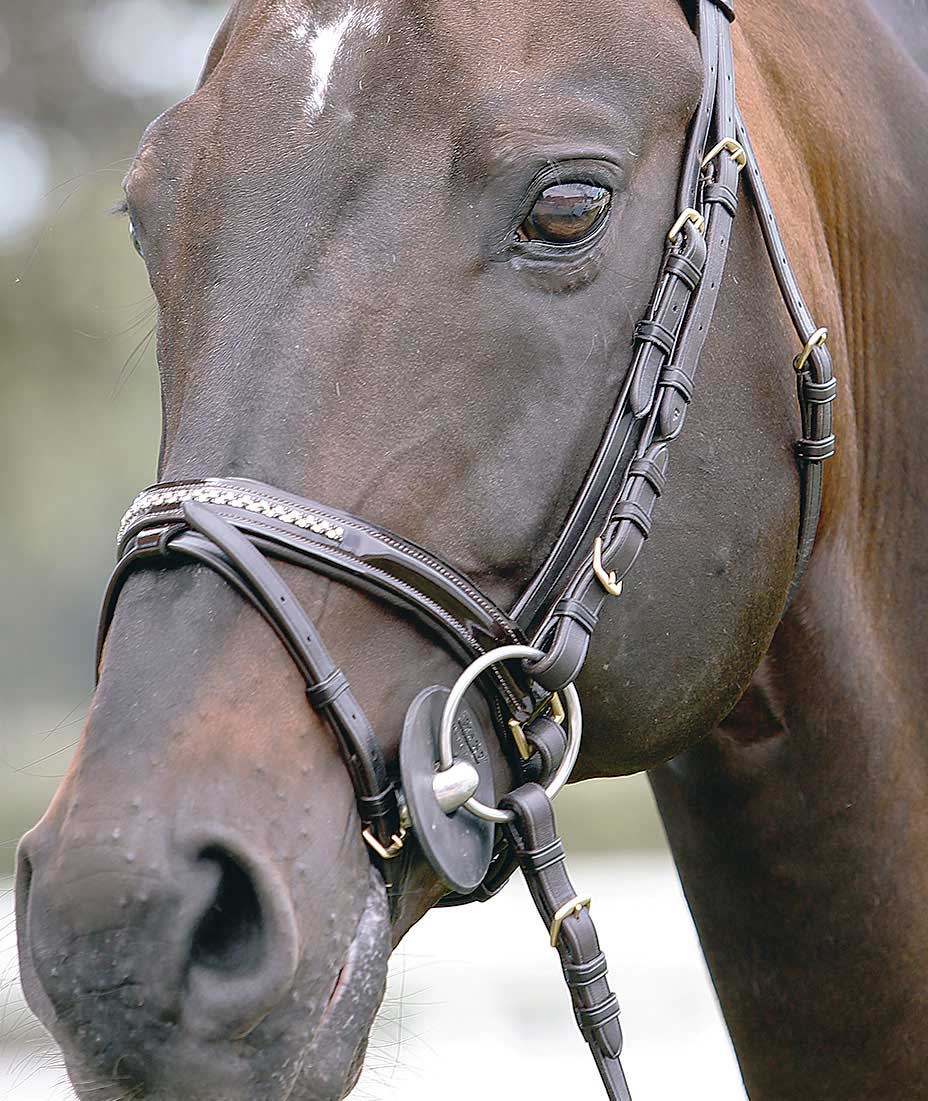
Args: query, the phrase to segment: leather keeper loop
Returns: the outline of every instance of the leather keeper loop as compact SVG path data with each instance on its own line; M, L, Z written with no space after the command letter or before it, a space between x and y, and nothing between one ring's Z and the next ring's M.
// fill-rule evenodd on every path
M635 341L654 344L662 350L669 356L672 352L674 343L674 337L672 333L657 322L645 320L640 320L635 327Z
M369 825L374 835L386 848L399 827L400 823L394 787L391 783L388 788L373 796L358 796L357 800L359 816L364 824Z
M736 214L738 202L736 193L730 187L717 181L712 181L705 184L703 195L703 201L706 206L713 203L721 205L733 218Z
M657 496L661 496L666 484L666 475L656 463L647 458L640 458L633 461L629 468L629 477L643 477L652 488Z
M640 505L633 501L627 500L619 503L611 517L611 521L628 520L636 526L646 539L649 534L652 524L652 517Z
M620 1015L620 1007L615 994L610 993L608 997L593 1007L583 1007L575 1006L575 1017L580 1028L585 1031L601 1028L610 1022L617 1019Z
M563 970L566 982L572 988L578 988L589 985L608 974L608 966L605 954L601 952L593 959L583 963L564 963Z
M803 376L801 384L801 399L810 404L828 404L835 400L837 389L837 380L833 377L826 382L820 383L807 376Z
M672 365L667 365L662 372L659 381L659 385L669 387L678 392L687 404L691 401L694 391L693 381L685 372Z
M306 694L312 707L317 711L329 707L349 687L348 682L341 670L336 668L327 676L323 680L312 686L307 687Z
M702 275L702 269L687 257L678 253L672 252L668 256L665 262L666 273L676 275L691 291L695 290L699 283Z
M571 598L566 598L559 601L553 609L552 616L571 619L587 630L591 635L598 624L598 615L584 605L581 601Z
M806 462L821 462L835 455L835 436L832 434L820 440L816 440L804 438L797 442L797 454L800 460Z
M562 618L558 621L544 657L535 662L523 661L523 668L526 674L547 692L559 691L576 678L580 671L586 658L591 638L591 633L574 620ZM605 592L600 599L605 600Z
M532 720L524 729L526 739L534 753L523 766L524 780L546 785L564 759L568 743L567 734L562 727L547 716L541 715Z
M523 850L520 854L520 860L529 863L533 870L537 873L565 860L565 851L559 838L545 847L533 850Z

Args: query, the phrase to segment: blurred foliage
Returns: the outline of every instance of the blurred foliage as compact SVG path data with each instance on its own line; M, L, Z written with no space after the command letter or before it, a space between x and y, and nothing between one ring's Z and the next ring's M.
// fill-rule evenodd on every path
M121 196L120 182L145 125L191 87L224 6L180 0L0 0L0 127L22 143L49 182L41 193L29 196L37 215L23 233L0 239L0 573L0 837L0 872L10 868L15 838L38 817L63 775L91 693L93 638L98 602L113 556L113 533L126 503L155 476L159 407L153 343L154 306L142 265L128 244L125 220L106 213ZM558 808L566 833L577 845L659 844L660 830L645 782L639 779L586 785L565 794Z

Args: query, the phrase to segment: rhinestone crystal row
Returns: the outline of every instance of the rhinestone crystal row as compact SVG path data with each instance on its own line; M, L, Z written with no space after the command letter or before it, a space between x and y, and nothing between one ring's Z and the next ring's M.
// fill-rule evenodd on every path
M189 501L235 508L254 513L321 535L335 542L342 542L345 530L340 526L298 507L278 503L266 498L223 487L200 484L173 488L146 490L137 496L121 521L118 536L119 543L131 525L147 513L155 510L175 507Z

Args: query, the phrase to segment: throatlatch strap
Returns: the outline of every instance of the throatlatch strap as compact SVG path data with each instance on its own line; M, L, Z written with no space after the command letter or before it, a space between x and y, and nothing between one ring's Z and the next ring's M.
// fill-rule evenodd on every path
M530 782L502 799L501 806L513 812L515 818L506 828L509 841L517 857L533 899L560 957L563 973L570 992L576 1021L592 1053L610 1101L632 1101L620 1059L622 1044L619 1004L608 983L606 958L600 947L590 912L590 898L579 898L566 872L564 848L557 834L552 806L543 788Z

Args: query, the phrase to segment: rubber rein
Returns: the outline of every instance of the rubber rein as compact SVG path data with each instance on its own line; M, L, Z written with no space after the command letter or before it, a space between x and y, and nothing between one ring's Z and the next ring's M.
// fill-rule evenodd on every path
M548 557L510 611L500 609L452 566L398 535L331 508L249 480L232 478L155 485L136 498L119 531L119 560L104 597L98 641L98 664L116 601L127 576L137 568L200 562L222 576L273 628L303 676L310 705L329 720L354 786L365 840L389 887L398 884L411 853L421 850L448 889L446 905L491 898L519 864L562 964L578 1022L612 1101L630 1098L619 1058L622 1044L618 1002L610 989L587 898L578 897L568 877L550 803L576 762L583 721L574 685L606 601L619 595L650 531L655 506L664 489L671 446L683 429L701 353L721 290L742 175L757 214L773 269L802 347L794 362L803 429L796 450L801 482L801 510L792 597L812 550L821 506L822 462L834 453L831 406L836 390L824 329L816 327L796 283L736 99L730 26L734 7L723 0L699 0L697 28L705 76L701 102L691 124L678 191L678 216L668 231L662 265L646 314L636 325L631 364L593 461ZM377 737L311 621L271 561L290 562L356 587L409 612L467 666L454 688L424 687L405 717L398 776L388 770ZM487 743L498 737L512 768L513 790L496 805ZM474 683L481 689L476 701L464 698Z

